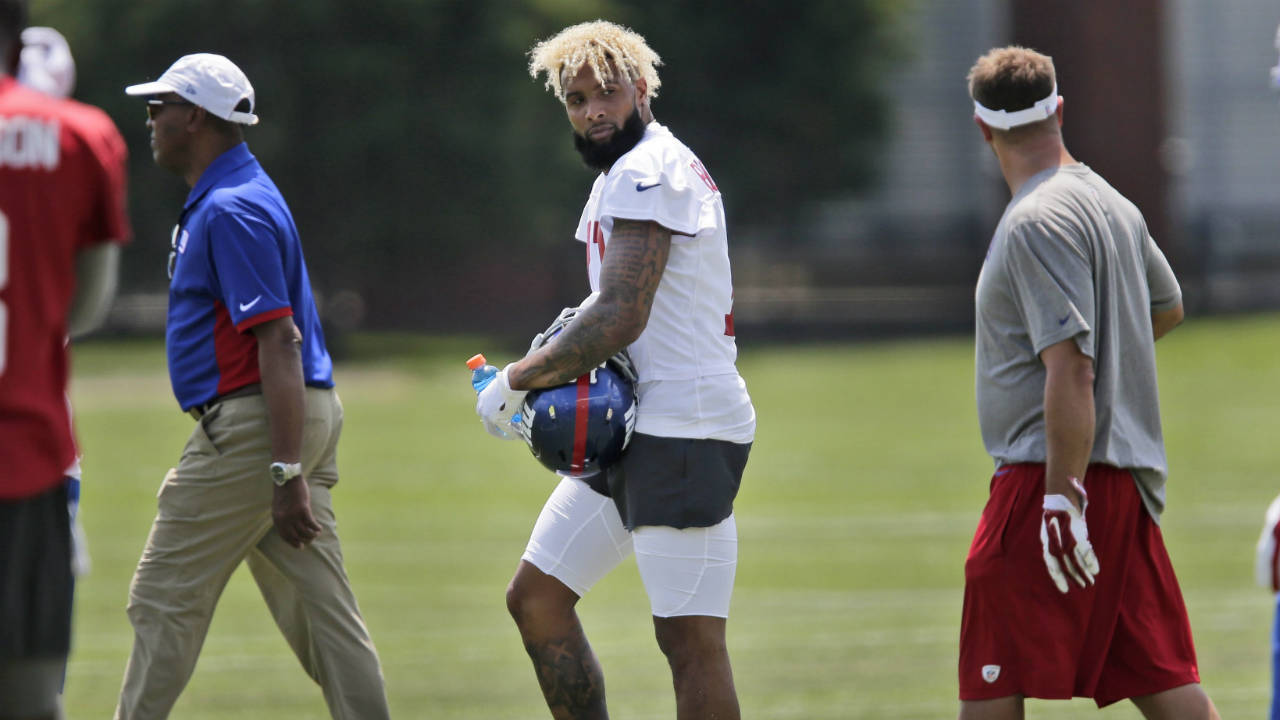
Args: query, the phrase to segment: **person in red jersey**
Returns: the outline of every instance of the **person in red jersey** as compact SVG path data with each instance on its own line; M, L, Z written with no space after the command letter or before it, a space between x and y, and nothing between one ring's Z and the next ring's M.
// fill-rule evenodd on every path
M58 716L57 698L70 645L71 595L71 534L65 473L77 455L66 398L68 363L66 337L87 331L102 320L114 294L119 247L131 234L125 208L125 145L116 127L101 109L27 89L14 78L22 48L21 34L27 22L24 0L0 0L0 699L0 718L50 718Z

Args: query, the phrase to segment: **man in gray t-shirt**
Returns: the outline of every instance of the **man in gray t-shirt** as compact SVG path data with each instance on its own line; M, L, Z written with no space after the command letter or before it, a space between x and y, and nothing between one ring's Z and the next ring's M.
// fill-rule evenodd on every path
M1084 164L1053 165L1030 176L1018 187L997 228L978 281L976 295L976 398L984 445L998 466L1022 462L1046 462L1047 455L1045 388L1049 370L1040 353L1069 340L1063 354L1079 354L1092 360L1095 427L1088 461L1133 470L1147 510L1157 521L1164 507L1166 464L1159 416L1154 341L1153 315L1181 313L1181 292L1170 266L1150 235L1138 209Z
M1183 319L1180 288L1168 262L1148 232L1140 211L1104 180L1069 154L1060 135L1063 107L1051 58L1024 47L995 48L978 60L968 75L977 125L996 157L1013 196L996 230L976 287L976 398L983 441L997 467L967 561L959 663L960 719L1023 717L1024 698L1092 697L1100 707L1129 698L1146 717L1217 720L1217 711L1201 688L1188 618L1157 521L1164 508L1166 465L1160 421L1154 343Z

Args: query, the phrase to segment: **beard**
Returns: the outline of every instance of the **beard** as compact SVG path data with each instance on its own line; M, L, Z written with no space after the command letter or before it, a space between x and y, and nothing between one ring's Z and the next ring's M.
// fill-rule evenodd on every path
M633 148L644 137L645 125L641 119L638 106L620 128L605 142L597 143L576 132L572 133L575 148L581 156L585 164L589 167L606 173L618 159Z

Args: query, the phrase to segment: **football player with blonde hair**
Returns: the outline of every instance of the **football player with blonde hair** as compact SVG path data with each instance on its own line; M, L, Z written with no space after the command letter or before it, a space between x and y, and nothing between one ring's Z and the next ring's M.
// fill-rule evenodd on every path
M611 23L596 21L573 26L532 47L529 68L564 104L575 146L588 167L599 170L575 234L586 246L586 273L593 299L554 338L498 373L478 397L477 412L490 430L500 431L519 410L527 392L590 377L591 370L619 352L628 351L638 379L635 428L624 455L601 471L564 477L544 505L508 590L507 600L553 716L560 719L607 718L602 671L574 610L580 597L633 553L650 603L657 644L670 664L680 720L741 717L726 644L726 625L737 563L737 532L732 508L755 434L755 411L737 369L725 211L718 188L702 162L653 116L651 103L660 85L656 69L661 60L638 33Z

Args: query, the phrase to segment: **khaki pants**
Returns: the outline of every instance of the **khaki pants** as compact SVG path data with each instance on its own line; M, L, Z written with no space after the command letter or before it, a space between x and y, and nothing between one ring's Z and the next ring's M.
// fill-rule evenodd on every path
M117 720L166 718L192 674L219 596L236 567L245 559L272 615L306 672L321 686L332 717L339 720L369 720L389 717L379 660L359 610L344 569L330 492L337 481L336 448L342 425L342 407L334 390L307 388L302 467L311 491L312 512L323 530L312 544L301 550L288 546L274 529L270 513L273 485L267 471L271 458L265 400L259 395L229 399L213 407L197 424L184 449L178 468L169 470L158 496L158 511L131 586L127 612L136 634L115 716Z

